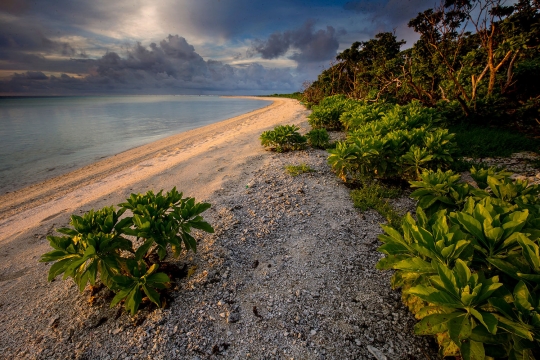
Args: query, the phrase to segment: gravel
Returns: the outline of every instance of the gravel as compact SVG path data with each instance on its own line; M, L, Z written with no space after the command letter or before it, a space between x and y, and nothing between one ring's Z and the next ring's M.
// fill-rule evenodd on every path
M320 150L307 150L281 154L264 152L264 166L246 173L246 183L230 182L209 197L213 207L203 215L216 229L215 234L195 233L199 242L197 254L188 253L177 259L166 259L180 270L165 298L166 306L161 309L145 302L136 317L131 317L120 306L109 308L113 294L105 288L88 289L80 294L71 280L47 283L46 274L51 264L33 265L19 274L4 268L0 275L0 357L14 359L371 359L414 359L437 358L436 346L431 338L414 336L413 329L416 320L400 302L400 291L393 291L389 285L391 273L376 270L375 265L382 255L376 251L383 218L372 210L362 213L353 208L348 189L330 171L326 162L327 152ZM283 170L285 165L306 163L316 171L292 177ZM17 278L30 275L36 279L32 286L21 289ZM45 232L35 235L35 242L45 242ZM405 198L395 202L409 208L410 201ZM12 298L10 293L23 294Z

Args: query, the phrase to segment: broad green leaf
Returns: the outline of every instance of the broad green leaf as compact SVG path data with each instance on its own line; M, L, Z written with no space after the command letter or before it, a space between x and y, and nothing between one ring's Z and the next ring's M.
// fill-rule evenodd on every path
M438 263L437 267L437 271L440 279L446 291L453 296L456 300L460 298L459 290L457 286L456 278L454 276L453 272L447 267L443 264Z
M533 339L533 334L529 328L529 327L524 324L521 324L510 320L502 316L495 315L498 320L498 327L503 329L510 333L522 338L532 341Z
M414 326L415 334L420 335L432 335L446 331L448 328L448 322L453 319L464 315L464 312L454 312L447 314L437 314L429 315L425 317L419 322Z
M149 275L146 280L146 282L149 284L162 283L169 283L170 281L169 277L164 273L156 273Z
M415 295L425 301L439 305L449 307L458 308L462 306L461 302L455 299L449 294L431 287L423 286L424 285L419 285L410 288L403 293Z
M394 265L395 269L411 271L423 273L435 273L435 269L433 268L431 264L417 257L413 257L415 258L411 258L403 260Z
M159 307L160 306L161 306L159 299L160 298L159 293L150 287L146 285L143 285L142 288L147 297L154 303Z
M456 219L466 231L475 237L480 240L485 241L483 230L480 222L470 215L463 212L455 213Z
M496 334L498 321L496 317L492 314L487 312L481 311L479 311L473 308L469 309L469 310L472 315L492 334Z
M110 307L112 308L122 300L126 298L127 295L131 292L132 288L126 288L121 290L115 295L115 296L111 302Z
M392 269L395 264L407 258L409 256L405 255L388 255L383 258L382 257L376 265L376 268L380 270L387 270Z
M514 303L518 311L525 315L528 318L530 314L530 311L534 309L532 305L533 300L529 291L526 285L522 280L515 286L513 296L514 294Z
M447 325L448 329L448 333L453 342L459 347L462 343L462 341L469 338L471 334L472 330L472 325L468 314L463 313L463 315L458 317L453 318L449 321Z
M52 281L57 276L65 271L65 269L69 264L69 263L73 260L69 258L67 259L61 260L52 265L49 271L48 280L48 281Z
M154 239L152 237L151 239L147 239L137 250L135 253L135 259L137 260L141 260L146 254L154 243Z
M483 343L472 340L467 341L463 342L460 349L463 360L485 360L485 351Z

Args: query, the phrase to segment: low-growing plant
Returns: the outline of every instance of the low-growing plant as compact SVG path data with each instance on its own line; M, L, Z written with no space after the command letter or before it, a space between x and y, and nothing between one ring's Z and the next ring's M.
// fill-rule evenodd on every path
M309 131L306 135L307 140L309 145L315 148L325 149L328 146L329 142L329 135L326 129L322 128L324 129L313 129Z
M199 215L211 206L207 203L196 203L194 198L185 197L174 188L165 194L161 191L155 195L151 190L144 195L132 194L126 203L121 204L118 211L111 206L96 211L92 210L82 216L71 215L70 227L56 230L64 236L48 236L47 238L53 250L40 257L40 262L54 262L49 271L48 281L51 281L59 275L63 274L63 279L72 278L82 292L88 283L95 285L97 280L117 294L112 302L111 307L125 299L125 307L132 315L136 313L141 302L143 292L149 300L159 306L159 290L166 288L170 280L166 274L156 272L160 264L151 264L149 255L156 253L161 261L165 258L170 247L175 257L179 256L183 247L187 250L196 251L196 240L190 235L192 227L212 234L213 228ZM135 250L132 236L142 244ZM126 211L130 211L133 215L119 219Z
M413 102L405 106L395 105L388 107L387 113L374 115L368 112L372 118L357 121L359 125L351 129L345 142L330 151L329 163L334 171L345 181L360 176L368 176L383 179L402 178L419 179L421 172L427 169L446 169L452 163L455 150L455 145L453 141L453 134L449 134L448 130L434 127L442 121L439 115L432 109L425 108L417 102ZM357 105L356 109L342 115L342 119L354 123L354 119L350 117L354 112L361 113L361 108L371 105Z
M340 116L345 112L352 109L360 103L354 100L348 99L343 95L336 95L334 96L326 97L317 105L311 106L312 112L309 116L308 121L311 126L315 129L324 128L330 130L342 130L342 125L340 121Z
M410 181L411 187L416 189L410 196L418 201L418 205L429 215L443 209L455 210L460 209L472 190L472 186L466 183L460 182L462 176L450 170L444 172L440 170L434 171L429 170L423 172L420 176L419 181Z
M491 168L478 170L473 168L471 172L481 189L460 182L460 176L450 171L426 171L421 174L421 181L410 182L416 189L412 196L419 200L416 220L408 213L401 227L383 226L385 233L379 237L383 244L378 250L387 255L376 265L380 269L395 269L391 286L403 288L403 300L420 321L415 327L415 333L422 335L435 335L441 349L441 356L459 356L465 359L501 358L530 359L540 351L540 304L536 293L540 285L540 249L537 242L540 236L540 187L520 180L511 180L508 173Z
M306 173L315 172L314 168L313 170L308 164L303 163L299 165L286 165L285 167L285 171L292 176L295 177L301 174Z
M305 148L307 139L298 132L299 127L292 125L278 125L273 130L265 131L260 135L261 145L277 152L282 152L292 150L299 150Z
M393 187L389 187L376 183L371 183L365 182L361 188L359 189L352 190L350 194L355 207L363 211L370 209L372 209L376 211L387 220L387 222L393 226L399 226L401 221L401 217L393 208L389 203L388 199L397 198L401 193L401 189Z

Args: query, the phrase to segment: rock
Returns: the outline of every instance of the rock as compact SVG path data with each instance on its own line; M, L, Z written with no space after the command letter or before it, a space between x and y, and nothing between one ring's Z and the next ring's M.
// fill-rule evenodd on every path
M227 319L227 322L230 323L235 323L239 321L240 319L240 314L237 312L234 312L230 313Z
M49 321L48 326L52 328L56 328L58 325L59 320L59 316L56 316L54 317Z
M378 360L387 360L387 357L378 349L370 345L368 345L367 348L370 353Z

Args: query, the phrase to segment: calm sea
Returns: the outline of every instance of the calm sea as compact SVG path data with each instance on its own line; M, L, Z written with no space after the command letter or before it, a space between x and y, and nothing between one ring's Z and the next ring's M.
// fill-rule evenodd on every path
M225 98L210 96L111 96L109 97L62 97L40 98L0 98L0 194L20 188L76 169L100 159L168 136L213 123L261 108L269 104L269 101Z

